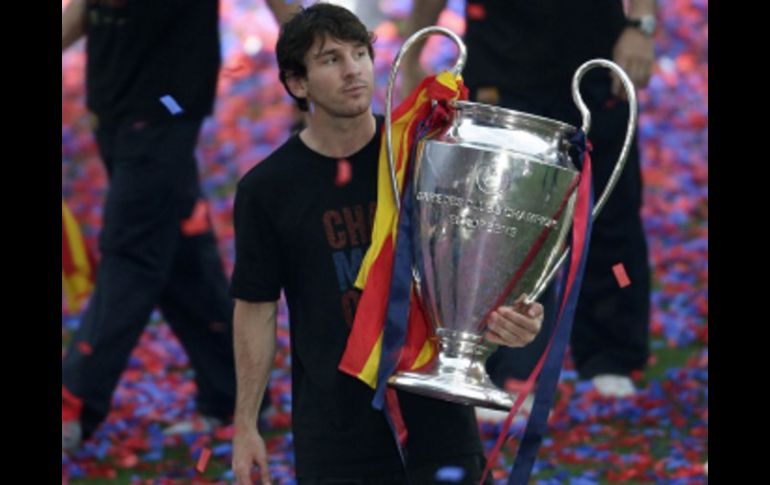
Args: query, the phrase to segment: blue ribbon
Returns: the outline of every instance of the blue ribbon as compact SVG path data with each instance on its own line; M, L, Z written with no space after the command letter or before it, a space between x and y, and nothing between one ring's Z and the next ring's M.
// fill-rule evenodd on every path
M546 429L548 416L554 402L556 390L566 348L569 341L582 280L590 241L594 200L592 183L589 195L588 213L584 228L575 228L584 230L585 238L583 248L572 284L569 288L565 288L568 281L567 277L561 278L558 284L558 300L565 301L563 312L557 322L552 345L544 363L535 394L534 404L508 480L508 485L520 485L528 483L534 463ZM578 149L577 166L582 170L586 147L586 137L581 129L570 141Z
M428 124L424 120L416 129L416 134L404 176L404 186L397 230L396 245L389 292L389 297L383 334L381 355L378 368L377 385L372 403L374 409L382 409L384 402L384 397L388 379L395 371L406 338L409 316L412 279L412 267L414 260L414 245L412 233L412 215L413 199L411 195L413 164L416 148L420 139L428 133Z

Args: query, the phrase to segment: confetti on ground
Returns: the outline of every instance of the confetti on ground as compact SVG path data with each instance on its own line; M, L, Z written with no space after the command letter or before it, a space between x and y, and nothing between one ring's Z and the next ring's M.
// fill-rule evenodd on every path
M206 469L209 459L211 455L211 450L207 448L203 448L196 466L196 470L200 473L204 473Z

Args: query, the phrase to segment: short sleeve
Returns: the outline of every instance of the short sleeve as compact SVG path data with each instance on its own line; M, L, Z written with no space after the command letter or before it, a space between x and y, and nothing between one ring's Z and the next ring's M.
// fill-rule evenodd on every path
M268 213L262 205L254 188L240 183L237 188L234 205L235 261L229 294L234 298L255 302L275 301L279 300L282 281L280 264L281 260L279 238L274 225L270 220Z

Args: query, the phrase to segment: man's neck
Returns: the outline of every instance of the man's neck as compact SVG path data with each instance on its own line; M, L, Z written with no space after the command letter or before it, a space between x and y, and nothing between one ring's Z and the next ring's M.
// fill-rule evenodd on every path
M375 134L376 128L376 121L370 109L355 118L342 118L326 116L318 112L309 115L307 127L299 134L301 140L312 150L325 156L335 158L343 158L356 153L369 143Z

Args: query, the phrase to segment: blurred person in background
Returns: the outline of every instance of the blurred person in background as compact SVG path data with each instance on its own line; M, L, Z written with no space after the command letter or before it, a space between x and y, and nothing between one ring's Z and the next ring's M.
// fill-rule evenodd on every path
M74 450L97 429L109 412L112 394L153 310L157 306L186 351L195 374L197 388L196 405L199 416L166 429L166 434L209 430L231 419L235 402L235 378L232 339L232 302L227 293L228 285L216 243L207 202L202 194L194 151L203 120L212 113L220 63L218 0L145 2L132 0L72 0L62 13L62 51L86 36L86 100L98 149L109 180L99 241L100 258L93 294L62 361L62 449ZM266 397L262 410L270 404Z

